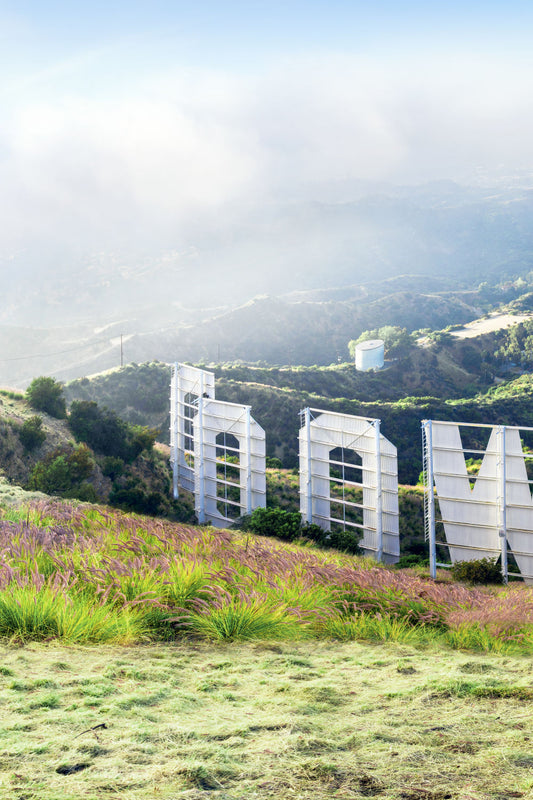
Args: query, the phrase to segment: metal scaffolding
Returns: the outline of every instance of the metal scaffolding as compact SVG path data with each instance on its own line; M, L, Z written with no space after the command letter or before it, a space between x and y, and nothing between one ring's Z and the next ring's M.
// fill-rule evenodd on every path
M225 527L236 518L246 514L251 514L254 509L266 506L265 447L265 433L261 426L252 418L250 406L202 398L199 404L197 414L194 419L195 490L196 512L200 523L209 522L214 525Z
M181 363L175 362L172 367L170 405L170 460L173 472L173 496L177 499L180 487L194 493L194 418L197 412L200 398L215 398L215 377L213 373Z
M458 423L424 420L422 424L425 494L425 528L430 550L430 572L434 578L437 566L450 566L437 560L437 547L447 547L452 563L483 558L501 558L502 577L506 582L510 574L519 574L528 583L533 583L533 503L531 492L533 481L529 478L528 464L532 466L533 453L522 443L522 437L531 434L533 428L520 428L512 426L492 426L469 423ZM490 434L486 446L467 447L463 443L461 432L472 437ZM520 573L510 573L508 565L508 548L512 552ZM479 467L477 474L468 473L466 458L473 458Z
M310 408L300 411L301 423L299 436L300 468L300 509L305 521L318 524L327 531L336 530L359 529L363 535L360 545L365 552L386 563L395 563L399 557L399 536L397 458L396 448L380 433L380 421Z
M170 427L171 461L173 472L173 494L177 499L180 487L195 494L195 508L199 523L208 522L217 526L227 527L236 518L266 505L265 448L265 433L259 424L252 418L250 406L215 400L215 377L213 373L183 364L175 363L172 370Z

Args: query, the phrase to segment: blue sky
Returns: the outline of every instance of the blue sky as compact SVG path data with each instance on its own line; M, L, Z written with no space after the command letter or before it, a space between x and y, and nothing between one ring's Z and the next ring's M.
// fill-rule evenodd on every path
M524 2L375 2L306 0L230 2L54 2L0 2L0 210L6 223L0 238L0 255L35 241L51 247L72 240L103 249L141 227L154 230L154 239L163 231L181 229L229 209L279 200L350 200L350 183L361 181L421 182L438 179L470 180L474 174L533 169L533 4Z
M229 2L159 2L118 1L82 3L20 0L16 3L0 3L4 47L14 60L33 59L48 63L58 56L67 56L82 50L133 40L141 42L143 51L174 50L173 58L191 63L205 62L222 67L238 66L237 59L245 57L258 64L278 55L317 51L378 52L383 56L421 50L453 51L457 48L469 48L478 52L507 49L527 50L531 40L533 13L532 3L513 0L506 2L442 2L395 2L348 0L305 0Z

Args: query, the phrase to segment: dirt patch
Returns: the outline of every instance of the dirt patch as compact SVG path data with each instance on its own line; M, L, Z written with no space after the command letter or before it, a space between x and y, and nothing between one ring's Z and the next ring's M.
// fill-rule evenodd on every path
M62 765L56 769L56 773L63 775L71 775L89 768L93 764L84 762L67 765Z
M512 314L496 314L484 319L480 319L466 324L462 329L450 332L452 336L462 339L469 338L473 338L488 333L514 326L526 320L531 318L531 314L510 315Z
M369 797L381 794L385 791L386 787L382 781L368 773L353 773L339 768L332 764L318 763L304 764L298 776L302 780L319 783L327 786L329 790L336 790L355 791Z

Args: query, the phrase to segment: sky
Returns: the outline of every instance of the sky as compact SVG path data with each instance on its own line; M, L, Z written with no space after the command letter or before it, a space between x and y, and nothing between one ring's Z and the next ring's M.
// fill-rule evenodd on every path
M347 201L360 181L414 184L446 179L468 182L482 175L499 176L533 169L533 3L514 0L504 2L312 0L258 1L107 0L88 3L41 0L0 2L0 263L7 264L21 252L38 253L43 269L61 253L109 251L127 247L146 252L162 243L178 247L188 231L206 232L218 220L236 220L243 210L284 202Z

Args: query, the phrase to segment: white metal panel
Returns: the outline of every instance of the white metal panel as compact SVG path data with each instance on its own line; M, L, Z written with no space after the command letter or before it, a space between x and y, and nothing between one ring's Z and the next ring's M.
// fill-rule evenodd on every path
M331 502L341 505L344 501L331 497L330 452L338 447L356 452L361 459L362 517L361 526L351 523L351 527L360 527L363 535L360 545L368 554L372 554L390 563L397 561L399 556L398 487L397 478L397 452L392 443L379 433L379 421L315 409L307 409L302 413L307 421L299 432L300 462L300 507L304 520L318 524L326 530L331 530L331 523L336 521L331 512Z
M220 509L229 504L237 509L237 516L249 514L257 507L266 507L265 441L264 429L253 419L249 406L201 398L194 421L194 452L195 456L194 485L196 512L200 523L207 522L218 527L227 527L233 520ZM216 474L224 460L216 456L223 447L217 443L217 436L224 433L231 434L238 442L238 464L231 465L234 472L238 472L238 481L225 482ZM218 493L224 485L237 488L238 499L229 500Z
M171 450L170 459L173 470L173 494L177 499L180 487L190 492L194 492L194 469L192 464L194 452L194 425L193 418L196 413L196 406L200 397L215 398L215 377L213 373L182 363L175 363L172 368L171 387L170 432L170 442Z
M533 502L520 433L530 429L507 426L479 426L457 423L429 421L424 421L426 447L431 451L432 476L435 485L446 539L452 561L477 559L502 555L502 573L507 577L507 542L511 548L521 574L526 582L533 583ZM465 457L469 452L464 450L459 427L485 427L490 429L490 436L474 486L469 482L473 479L467 472ZM431 444L427 440L427 430L431 430ZM428 491L433 492L431 478L428 483Z
M498 500L498 453L497 430L492 430L483 461L473 488L467 471L459 425L432 421L434 477L444 528L452 562L498 556L500 551L499 531L500 515Z
M507 539L519 568L527 583L533 583L533 503L522 446L519 429L507 427L505 440L506 488L505 492L506 510L505 518Z

